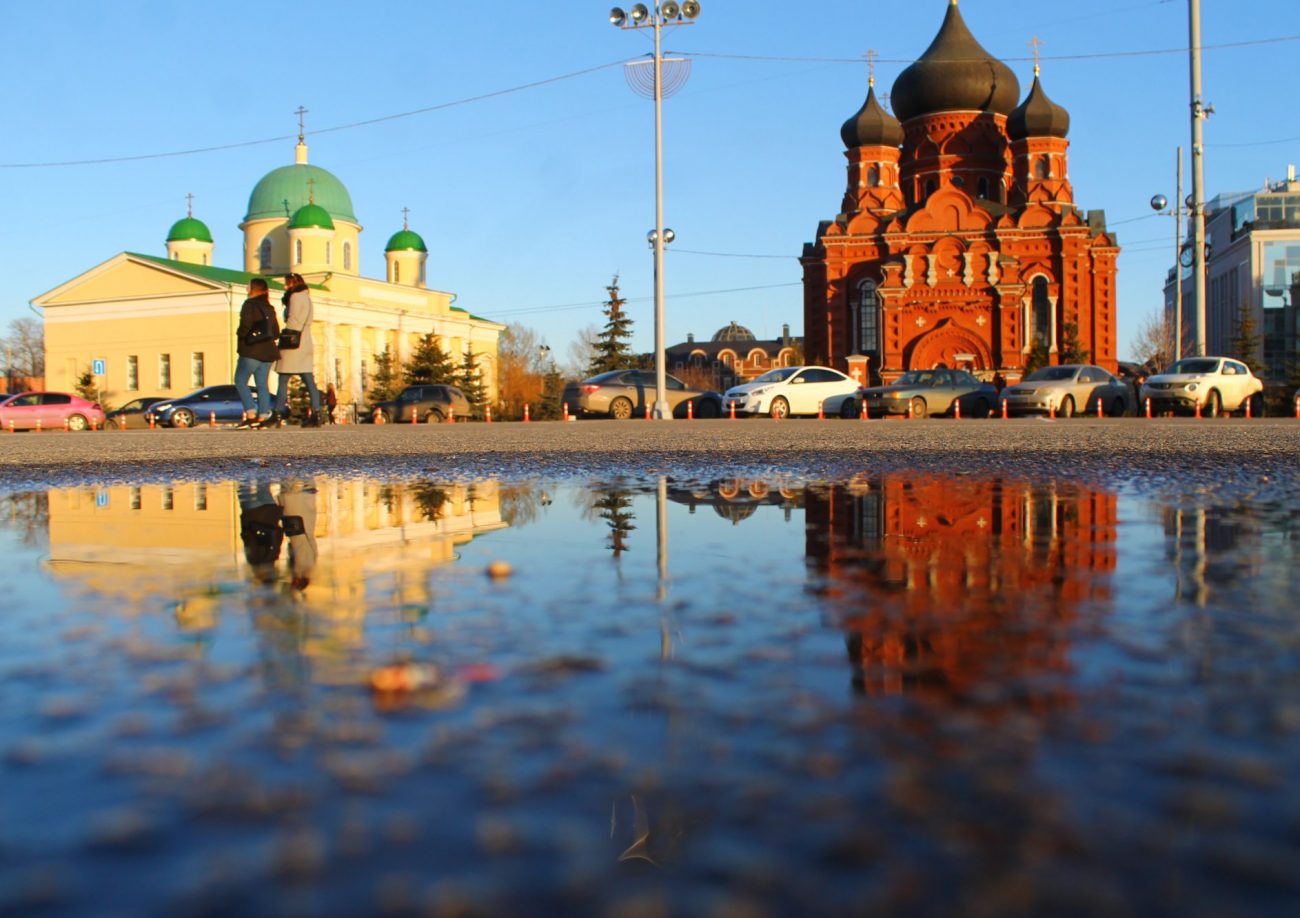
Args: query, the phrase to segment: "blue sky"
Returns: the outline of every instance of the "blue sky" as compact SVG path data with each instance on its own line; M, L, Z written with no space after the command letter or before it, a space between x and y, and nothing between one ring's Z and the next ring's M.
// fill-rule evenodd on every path
M581 327L600 324L605 287L616 272L631 306L637 349L653 348L652 259L644 235L653 225L653 104L630 91L619 64L650 51L649 33L613 29L604 2L551 4L435 2L377 6L321 0L313 3L50 0L43 4L7 4L0 144L0 190L7 218L0 229L0 323L31 313L28 300L122 250L163 254L166 230L185 213L185 193L215 236L217 265L240 267L240 223L252 186L267 171L292 162L297 106L306 105L311 161L334 172L349 189L362 225L362 273L382 277L384 243L401 225L403 206L430 248L428 281L477 315L530 326L560 355ZM696 24L666 33L665 48L691 57L691 80L665 104L666 224L678 233L665 265L667 343L710 335L734 318L763 337L802 331L801 248L838 211L846 180L839 128L866 96L868 48L878 51L877 86L887 93L896 75L926 48L942 21L947 0L774 2L706 0ZM1173 221L1152 214L1147 202L1157 191L1173 198L1175 147L1189 148L1187 53L1188 32L1186 0L1098 0L1091 4L963 0L962 13L979 41L1014 68L1025 91L1032 80L1029 40L1040 37L1044 88L1071 113L1071 176L1080 206L1104 210L1121 243L1119 295L1120 357L1140 321L1158 307L1173 248ZM1217 111L1207 124L1206 195L1257 188L1300 159L1291 88L1300 42L1293 0L1205 1L1203 13L1205 98ZM13 164L126 157L229 145L234 149L115 163L15 168ZM341 130L332 128L423 109L431 111Z

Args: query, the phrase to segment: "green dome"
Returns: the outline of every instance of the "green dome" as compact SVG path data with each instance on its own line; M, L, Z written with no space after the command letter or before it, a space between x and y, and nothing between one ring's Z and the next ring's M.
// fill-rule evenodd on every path
M309 203L299 208L293 215L288 229L319 228L334 230L334 224L329 213L319 204Z
M166 242L185 241L192 241L212 243L213 239L207 226L201 221L192 217L187 217L179 220L173 224L167 235Z
M385 248L386 252L411 250L427 253L427 248L420 235L408 229L404 229L392 235Z
M245 221L268 218L287 218L309 203L311 199L335 219L357 223L349 193L342 183L331 173L319 167L307 164L294 164L272 170L257 183L250 196Z

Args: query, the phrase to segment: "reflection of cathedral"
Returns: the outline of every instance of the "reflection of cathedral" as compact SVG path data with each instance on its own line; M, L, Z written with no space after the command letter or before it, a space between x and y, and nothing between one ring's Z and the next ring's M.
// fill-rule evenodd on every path
M1067 665L1068 627L1084 606L1110 603L1109 579L1097 575L1116 569L1117 497L1070 485L1039 486L1008 481L887 476L807 491L808 562L827 579L826 593L848 635L850 655L861 670L857 677L867 690L893 692L909 689L965 697L988 683L1022 685L1036 674L1062 671Z
M762 506L774 506L782 508L787 522L795 509L802 506L803 488L781 483L770 483L762 479L749 479L733 478L718 480L701 487L669 489L669 498L675 502L686 505L692 514L701 506L711 506L716 514L737 524L749 518Z

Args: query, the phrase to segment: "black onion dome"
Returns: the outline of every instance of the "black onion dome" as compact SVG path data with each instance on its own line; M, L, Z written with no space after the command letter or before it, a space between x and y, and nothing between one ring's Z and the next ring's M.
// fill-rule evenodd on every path
M712 341L717 342L729 342L752 341L756 340L754 334L748 329L732 321L728 326L721 329L713 335Z
M896 116L903 122L919 116L945 111L988 111L1008 115L1016 106L1019 99L1019 83L1011 69L988 53L973 36L964 22L955 0L951 0L943 25L932 43L920 58L901 73L893 85L891 99Z
M902 144L904 135L901 123L882 108L871 85L866 100L858 112L844 123L841 129L841 136L847 149L865 146L888 146L897 147Z
M1040 79L1036 73L1029 95L1008 117L1007 130L1011 139L1019 140L1031 137L1050 137L1065 138L1068 134L1070 119L1067 111L1050 100L1041 85Z

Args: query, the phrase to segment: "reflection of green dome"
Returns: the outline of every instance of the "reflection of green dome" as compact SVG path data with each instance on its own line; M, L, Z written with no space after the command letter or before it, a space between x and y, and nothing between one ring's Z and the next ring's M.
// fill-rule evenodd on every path
M174 223L168 233L166 242L185 241L192 241L212 243L213 239L207 226L201 221L192 217L185 217Z
M410 250L427 253L427 248L420 235L408 229L404 229L394 234L387 243L385 250L386 252Z
M349 193L342 183L331 173L317 166L306 164L295 164L274 169L259 181L250 195L245 221L268 218L287 218L312 200L336 219L357 223Z
M289 225L289 229L320 228L334 230L334 224L329 213L320 205L313 203L308 203L300 208L295 212Z

